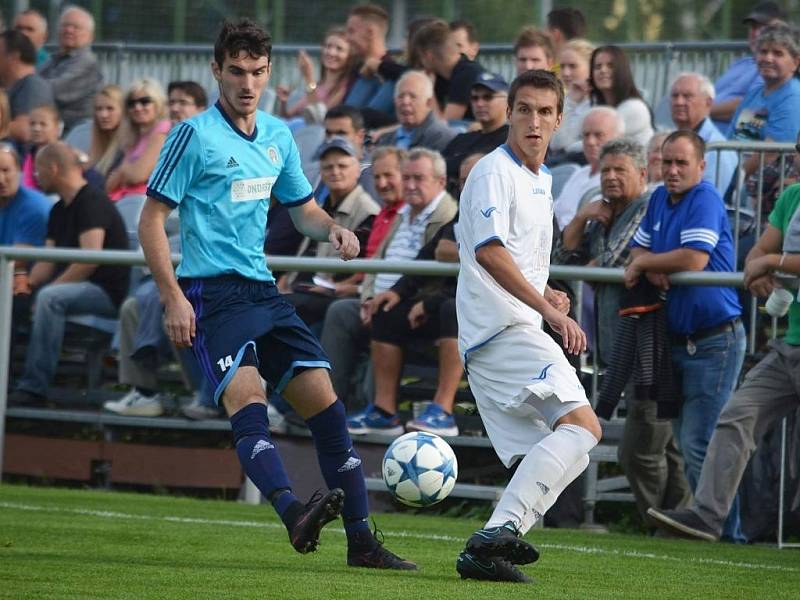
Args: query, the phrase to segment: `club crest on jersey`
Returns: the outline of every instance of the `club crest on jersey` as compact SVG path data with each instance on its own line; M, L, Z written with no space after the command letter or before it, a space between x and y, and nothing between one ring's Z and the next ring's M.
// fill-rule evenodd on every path
M269 146L267 150L267 154L270 160L276 167L279 163L279 155L277 149L273 146Z

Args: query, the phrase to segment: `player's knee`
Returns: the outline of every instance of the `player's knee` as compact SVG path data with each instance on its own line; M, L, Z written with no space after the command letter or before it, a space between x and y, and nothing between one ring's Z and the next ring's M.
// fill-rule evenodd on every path
M592 418L583 426L597 439L598 443L602 440L602 434L603 436L602 428L596 416L592 415Z
M265 397L255 394L235 396L226 394L223 397L223 404L229 416L232 416L251 404L266 404Z
M566 424L574 425L580 427L590 433L599 443L602 438L602 428L597 417L592 409L588 407L582 407L569 413L558 420L555 426Z

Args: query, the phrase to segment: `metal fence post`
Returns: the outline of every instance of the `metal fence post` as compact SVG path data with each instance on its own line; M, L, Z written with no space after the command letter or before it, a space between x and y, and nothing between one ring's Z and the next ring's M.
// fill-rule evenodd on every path
M13 296L12 291L14 267L14 261L0 254L0 483L2 479L4 447L5 441L5 418L7 402L7 392L9 381L10 347L12 322L11 321Z

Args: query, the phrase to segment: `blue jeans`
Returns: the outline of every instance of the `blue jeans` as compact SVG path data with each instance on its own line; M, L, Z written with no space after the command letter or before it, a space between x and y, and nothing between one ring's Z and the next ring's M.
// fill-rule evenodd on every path
M736 386L746 350L746 338L744 328L739 322L733 331L728 331L696 341L696 352L691 356L684 345L672 345L672 360L677 375L680 379L683 396L683 403L680 416L673 423L676 439L684 457L686 477L693 492L696 488L708 445L723 407L727 402ZM744 542L739 515L738 495L733 504L723 529L723 536L732 540Z
M85 281L76 283L50 284L40 289L36 295L32 331L27 352L24 373L18 385L19 389L41 395L45 394L57 367L64 335L66 317L70 315L91 314L103 317L116 318L118 311L105 291L94 283Z

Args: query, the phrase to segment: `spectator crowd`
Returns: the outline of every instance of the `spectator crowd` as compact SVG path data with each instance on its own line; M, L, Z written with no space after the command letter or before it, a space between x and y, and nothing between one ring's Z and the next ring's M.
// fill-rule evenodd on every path
M544 28L525 26L512 44L516 74L537 68L557 72L565 90L564 113L545 160L553 179L553 263L625 268L625 285L550 283L566 293L589 330L592 360L606 371L595 410L610 419L624 395L626 421L618 455L642 514L651 526L664 525L664 514L715 539L743 540L735 488L748 458L767 426L798 403L797 365L800 340L800 306L796 298L800 245L799 186L781 187L796 180L794 155L708 150L706 144L723 141L797 142L800 129L800 35L777 2L755 2L746 20L750 53L713 82L703 72L681 72L671 83L665 101L670 118L660 120L636 84L629 59L620 46L588 42L584 15L574 8L553 9ZM316 202L340 224L356 233L365 259L458 261L458 197L472 167L486 154L501 151L507 137L508 80L482 67L478 29L470 21L411 20L402 56L387 51L389 15L381 6L368 4L352 7L344 24L330 27L323 38L318 66L304 50L297 57L300 86L293 89L277 81L274 110L291 130ZM102 249L137 249L137 220L160 152L170 128L202 111L219 109L196 82L145 78L122 87L104 82L93 50L94 20L88 11L71 5L59 16L56 49L46 51L47 20L35 10L22 11L0 38L0 245ZM463 373L455 312L455 279L386 273L341 275L287 272L276 274L278 287L318 336L330 358L335 392L347 407L350 433L398 434L408 429L458 436L454 408ZM105 402L104 409L121 415L159 416L167 404L156 375L160 364L177 360L197 393L182 413L191 418L213 418L220 413L191 353L171 347L163 330L158 292L147 272L122 266L17 262L14 275L13 343L25 345L25 365L14 379L10 405L45 406L71 316L88 314L118 320L118 381L130 388L122 398ZM792 291L788 331L739 390L751 296L731 288L670 285L668 275L680 271L741 272L752 295L766 296L778 289ZM264 252L270 255L332 257L331 244L315 242L295 231L286 208L272 198ZM438 367L435 392L422 411L404 424L398 414L398 390L406 361ZM275 393L270 404L271 427L279 428L290 409ZM170 219L167 232L174 251L180 252L180 228ZM785 378L781 405L766 388ZM764 222L745 228L738 220L750 213Z

